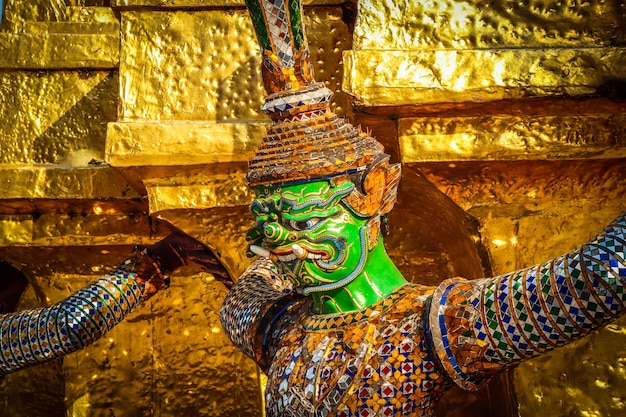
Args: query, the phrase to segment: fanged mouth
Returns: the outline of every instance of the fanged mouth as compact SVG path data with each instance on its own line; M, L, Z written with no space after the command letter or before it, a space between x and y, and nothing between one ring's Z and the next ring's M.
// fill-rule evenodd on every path
M271 260L285 262L290 262L296 260L310 259L317 260L315 259L328 260L331 256L325 251L308 250L297 244L293 244L290 249L278 251L269 250L265 248L255 245L250 245L250 250L257 255L270 258Z

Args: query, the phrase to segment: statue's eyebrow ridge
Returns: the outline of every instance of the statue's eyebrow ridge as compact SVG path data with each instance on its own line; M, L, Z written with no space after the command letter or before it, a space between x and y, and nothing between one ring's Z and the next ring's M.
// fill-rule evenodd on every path
M346 188L333 190L329 193L326 193L319 198L308 200L301 204L300 204L294 199L285 198L285 195L281 196L280 202L282 207L290 207L290 211L300 211L311 208L313 206L323 208L330 204L335 202L339 198L351 192L355 187L353 184Z

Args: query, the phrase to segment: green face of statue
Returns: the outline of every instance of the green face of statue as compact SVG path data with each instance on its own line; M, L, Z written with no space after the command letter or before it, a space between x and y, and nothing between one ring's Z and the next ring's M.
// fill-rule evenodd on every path
M354 189L354 183L348 182L333 187L326 181L315 182L278 187L260 187L256 189L257 198L250 207L252 213L256 220L256 225L249 233L249 240L253 241L250 250L256 254L268 256L278 261L287 277L305 294L331 290L345 285L358 276L363 270L367 256L366 219L357 218L341 200Z

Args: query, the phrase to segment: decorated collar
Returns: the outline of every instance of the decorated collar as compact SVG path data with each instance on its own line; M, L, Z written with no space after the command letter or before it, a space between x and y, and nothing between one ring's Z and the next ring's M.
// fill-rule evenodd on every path
M316 315L310 314L302 317L301 324L304 329L313 331L322 330L327 330L344 327L359 322L374 319L404 296L412 286L409 284L401 287L397 290L393 292L383 299L369 306L362 310L344 313Z

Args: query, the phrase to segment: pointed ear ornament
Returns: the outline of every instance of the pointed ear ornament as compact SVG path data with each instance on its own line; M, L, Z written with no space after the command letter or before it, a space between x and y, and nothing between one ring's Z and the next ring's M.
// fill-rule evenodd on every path
M345 201L356 215L363 217L368 217L385 215L392 209L397 197L397 189L401 176L400 164L389 164L387 154L380 158L365 171L362 174L356 189L349 195L345 199Z
M381 234L381 217L386 215L392 209L397 197L397 190L401 176L400 164L390 164L386 155L372 165L358 178L353 178L359 185L343 200L354 214L360 217L369 218L366 224L369 251L375 247ZM343 181L348 181L348 176L335 178L331 183L336 186Z

